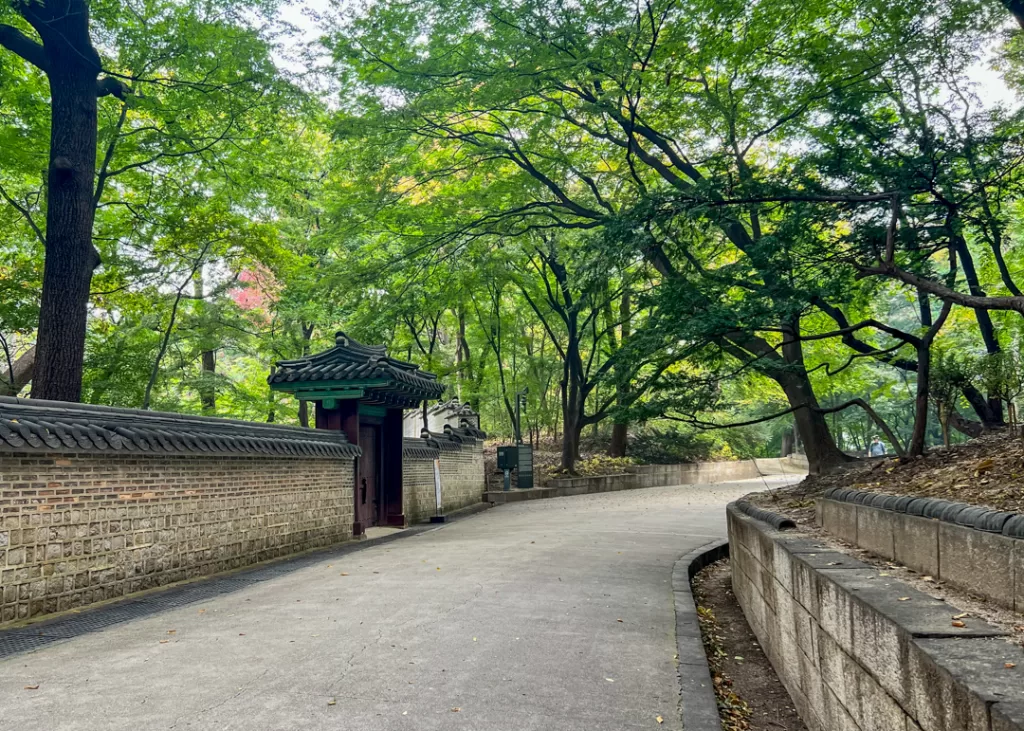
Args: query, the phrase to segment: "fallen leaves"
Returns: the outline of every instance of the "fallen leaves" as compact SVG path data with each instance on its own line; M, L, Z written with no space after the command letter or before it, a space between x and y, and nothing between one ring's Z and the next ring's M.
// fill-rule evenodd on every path
M965 628L966 626L964 622L960 620L953 620L951 624L952 624L953 627L960 628Z
M1007 669L1012 669L1016 667L1016 663L1011 662L1008 662L1004 663L1004 668Z
M28 685L24 686L25 691L26 690L36 690L40 688L39 684L34 684L36 685Z

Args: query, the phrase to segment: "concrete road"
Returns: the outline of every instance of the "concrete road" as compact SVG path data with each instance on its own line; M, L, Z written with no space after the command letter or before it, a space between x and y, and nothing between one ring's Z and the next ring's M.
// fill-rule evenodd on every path
M679 556L725 534L724 504L762 485L761 481L717 485L657 488L519 503L496 508L438 529L320 562L218 597L116 625L0 661L0 727L20 731L70 729L290 729L539 731L680 729L671 571Z

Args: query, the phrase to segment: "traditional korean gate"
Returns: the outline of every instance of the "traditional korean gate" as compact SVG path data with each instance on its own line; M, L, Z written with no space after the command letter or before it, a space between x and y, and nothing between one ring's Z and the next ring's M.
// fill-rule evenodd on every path
M359 472L355 495L355 521L365 527L378 525L380 513L380 426L362 423L359 428L359 445L362 450L362 455L359 459Z

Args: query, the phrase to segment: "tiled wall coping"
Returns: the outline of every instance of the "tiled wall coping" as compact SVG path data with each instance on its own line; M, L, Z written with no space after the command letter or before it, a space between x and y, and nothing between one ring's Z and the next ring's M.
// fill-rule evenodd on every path
M832 489L816 502L818 524L829 533L846 542L972 593L1019 612L1024 610L1024 516L965 504L927 498L900 496L846 489Z

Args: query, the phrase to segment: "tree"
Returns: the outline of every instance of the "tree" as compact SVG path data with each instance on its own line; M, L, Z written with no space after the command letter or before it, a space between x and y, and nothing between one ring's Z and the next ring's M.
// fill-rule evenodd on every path
M43 275L33 392L37 398L76 401L80 399L88 298L92 273L99 263L99 256L92 242L94 178L97 149L97 98L108 95L124 98L127 88L117 79L106 75L101 80L102 64L90 37L89 4L84 0L14 0L13 8L41 39L37 42L13 24L0 23L0 44L46 74L49 84L51 101L49 166L47 175L46 260Z
M101 261L114 270L123 261L122 250L138 232L145 232L161 217L154 210L175 200L135 194L141 186L156 190L159 183L195 186L195 165L187 182L173 177L188 168L187 158L201 158L201 169L222 166L224 153L246 150L259 143L254 137L273 111L290 103L294 90L281 79L271 60L264 29L252 29L251 19L272 10L273 3L237 8L227 2L199 6L150 0L129 7L76 0L12 0L0 7L0 48L17 55L29 69L14 77L14 83L35 91L37 75L45 76L49 89L49 124L37 114L21 141L23 156L45 150L47 177L36 189L24 184L25 196L0 186L5 202L19 213L45 251L37 339L37 364L33 381L33 396L75 401L81 397L83 357L91 283ZM92 25L104 39L103 59L91 39Z

